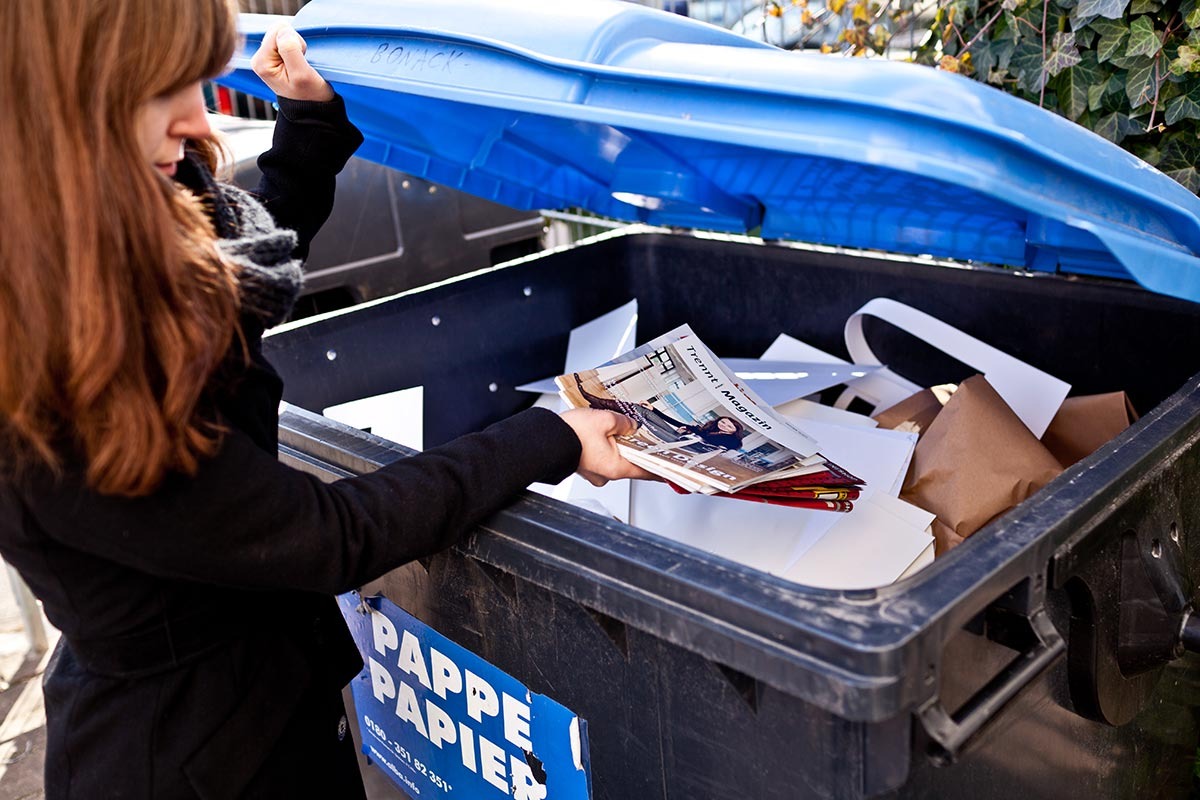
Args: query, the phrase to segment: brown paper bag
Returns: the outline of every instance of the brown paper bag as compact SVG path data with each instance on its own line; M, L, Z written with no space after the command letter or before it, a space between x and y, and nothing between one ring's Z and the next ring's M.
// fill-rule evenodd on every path
M1051 422L1041 440L1046 447L1065 468L1086 457L1127 428L1138 416L1124 391L1105 394L1067 398Z
M981 375L963 382L918 441L901 498L937 515L933 528L939 557L995 517L1020 503L1063 471L1060 463L1036 438Z
M889 429L902 429L923 435L926 430L957 388L955 384L946 384L923 390L914 394L902 401L874 415L879 427Z
M890 407L874 415L879 427L887 429L901 429L923 434L929 425L942 409L942 404L932 390L925 389Z

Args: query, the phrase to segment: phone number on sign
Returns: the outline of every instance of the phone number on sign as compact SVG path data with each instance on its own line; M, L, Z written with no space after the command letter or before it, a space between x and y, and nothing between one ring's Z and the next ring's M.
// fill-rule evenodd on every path
M403 763L413 772L426 778L436 787L447 793L452 792L453 787L412 754L404 747L397 743L389 741L385 731L369 717L363 716L364 728L368 731L377 739L388 746L392 752L399 756Z

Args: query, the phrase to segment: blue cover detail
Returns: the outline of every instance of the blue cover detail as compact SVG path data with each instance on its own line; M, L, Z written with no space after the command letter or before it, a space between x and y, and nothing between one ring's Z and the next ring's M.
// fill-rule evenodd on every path
M1156 291L1200 301L1200 199L1147 164L1068 120L977 82L941 71L877 59L847 59L782 51L701 22L615 0L314 0L291 20L309 43L309 58L345 98L352 118L368 138L359 155L520 209L581 207L599 214L661 225L759 233L763 236L1135 280ZM263 97L270 93L248 69L249 58L271 17L242 15L247 46L224 83Z

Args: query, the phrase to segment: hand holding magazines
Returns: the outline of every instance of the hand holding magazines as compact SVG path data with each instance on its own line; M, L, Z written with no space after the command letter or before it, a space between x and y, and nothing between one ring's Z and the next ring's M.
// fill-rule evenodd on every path
M761 501L847 512L863 482L820 455L818 442L778 416L735 376L685 325L594 369L563 375L555 379L568 406L606 409L622 413L639 423L635 434L618 438L618 446L627 459L662 477L683 491L732 495ZM838 497L829 496L832 491L844 492Z

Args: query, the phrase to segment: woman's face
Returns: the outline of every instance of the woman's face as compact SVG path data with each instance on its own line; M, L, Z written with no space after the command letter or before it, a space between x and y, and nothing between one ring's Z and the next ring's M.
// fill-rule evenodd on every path
M142 153L148 163L170 178L175 174L177 162L183 159L185 139L206 139L212 134L207 120L201 82L197 81L174 92L157 97L143 103L137 113L137 131Z
M737 432L737 426L732 420L725 418L719 418L717 425L718 430L727 434L733 434Z

